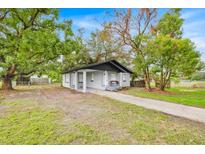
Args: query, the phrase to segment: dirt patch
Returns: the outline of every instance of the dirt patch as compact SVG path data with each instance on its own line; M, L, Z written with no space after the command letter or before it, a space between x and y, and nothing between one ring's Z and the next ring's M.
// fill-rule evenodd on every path
M43 86L25 86L17 87L17 89L4 94L5 97L4 102L17 101L24 100L22 101L31 100L36 103L43 108L52 108L60 110L64 118L60 122L60 123L68 126L75 122L88 124L98 129L98 131L105 131L112 136L113 140L119 140L124 138L129 138L129 144L130 143L137 143L130 136L130 139L128 134L125 129L121 128L118 124L114 119L109 119L105 114L110 113L117 111L117 109L109 104L108 100L103 97L88 93L84 94L76 91L65 88L63 88L58 85L47 86Z
M200 126L194 122L191 123L187 120L181 119L171 116L170 115L171 119L161 113L157 113L153 111L143 110L145 109L139 108L135 109L135 106L131 107L127 104L120 103L110 99L98 95L87 93L86 94L65 88L60 87L60 85L45 85L43 86L26 86L16 87L16 90L11 91L7 92L0 91L0 96L5 97L0 101L3 103L0 107L0 113L4 113L4 111L9 107L4 104L9 103L22 103L22 110L26 110L30 107L34 106L39 107L43 109L52 109L59 110L63 117L59 119L58 123L63 125L67 128L60 131L59 129L60 133L69 132L72 128L73 125L78 124L88 125L95 130L97 133L102 132L108 134L111 139L110 143L117 144L139 144L141 139L138 139L138 133L134 130L136 129L130 130L130 126L132 128L136 121L140 121L145 123L139 123L142 129L140 129L141 133L145 130L145 140L150 131L146 132L149 128L142 128L147 126L141 124L149 124L156 128L156 130L160 129L167 130L167 123L176 124L181 127L181 123L190 123L190 125L196 126L204 129L204 126ZM76 144L81 142L80 141L76 140L72 143ZM158 143L164 143L162 139ZM160 124L162 120L164 123ZM189 128L187 125L185 128ZM163 133L166 134L166 131Z

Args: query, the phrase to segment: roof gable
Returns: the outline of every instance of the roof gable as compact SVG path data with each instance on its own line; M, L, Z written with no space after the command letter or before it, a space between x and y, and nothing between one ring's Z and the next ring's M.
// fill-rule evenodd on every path
M110 61L106 61L92 64L86 65L82 67L74 68L63 72L63 73L67 73L77 71L83 69L87 69L102 70L112 71L117 72L132 73L133 72L115 60L108 60Z

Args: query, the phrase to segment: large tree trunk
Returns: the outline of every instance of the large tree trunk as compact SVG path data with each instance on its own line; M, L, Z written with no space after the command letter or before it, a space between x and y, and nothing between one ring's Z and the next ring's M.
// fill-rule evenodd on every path
M165 90L165 85L163 84L164 85L160 85L160 90L163 91Z
M9 68L6 75L4 76L3 77L2 89L5 90L12 90L13 89L12 86L12 79L15 75L14 74L16 70L16 65L14 64L12 64L10 68L9 66Z
M8 77L3 79L2 88L4 90L12 90L13 89L12 86L12 79Z
M145 87L148 91L151 91L150 78L149 74L145 69L144 73Z
M164 91L166 86L166 77L163 76L163 72L161 72L160 82L160 86L159 87L161 91Z
M150 91L151 91L151 87L149 79L145 79L145 85L147 90Z
M169 71L165 74L165 76L163 74L161 75L160 89L161 91L164 91L168 84L170 86L170 83L171 81L170 81L170 77L171 77L171 71ZM162 73L163 73L163 72Z

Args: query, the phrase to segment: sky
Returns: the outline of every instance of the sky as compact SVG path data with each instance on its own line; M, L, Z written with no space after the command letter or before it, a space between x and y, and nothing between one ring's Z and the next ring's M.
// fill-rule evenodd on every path
M71 19L73 23L72 24L72 28L75 33L78 29L83 28L85 32L85 35L89 36L89 34L97 29L102 29L101 24L102 22L111 20L112 17L106 15L106 12L111 12L114 10L112 9L98 9L88 8L82 9L78 8L80 9L60 9L60 20L69 19ZM201 53L202 57L202 60L205 61L205 9L182 9L181 16L184 20L183 29L183 37L189 38L195 43L197 50ZM159 16L163 15L167 10L168 9L159 9Z

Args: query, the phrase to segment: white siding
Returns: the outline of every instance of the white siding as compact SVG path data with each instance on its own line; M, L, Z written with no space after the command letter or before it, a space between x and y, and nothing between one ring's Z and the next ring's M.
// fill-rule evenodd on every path
M70 77L71 87L73 87L74 89L75 81L75 73L71 73Z
M124 76L125 80L124 81L122 77L122 88L123 87L130 87L130 73L123 73L123 75L121 76Z
M96 89L105 90L105 86L104 79L105 78L104 71L94 71L92 72L87 72L86 75L86 85L87 87ZM62 85L63 87L74 88L75 80L75 73L67 73L62 75L63 80L62 81ZM128 73L122 73L122 79L121 83L122 87L129 87L130 85L130 74ZM120 82L120 73L114 72L108 72L108 84L110 84L111 78L115 76L116 76L116 80ZM81 77L82 72L78 72L78 88L82 88L82 83L80 83L82 79L82 75ZM114 74L116 75L111 75ZM93 81L92 79L93 77ZM67 79L68 78L70 79Z
M67 74L63 74L62 77L62 86L64 87L68 87L69 89L70 85L70 79L69 75L70 75L68 72ZM69 77L69 81L68 79Z
M115 80L112 78L115 76L116 77L115 81L116 80L119 81L119 73L115 72L108 72L108 82L109 84L111 80Z
M128 73L122 73L122 77L123 75L125 80L123 82L123 77L122 80L122 87L130 87L130 74ZM112 77L113 75L111 74L116 74L116 80L119 81L120 84L120 73L114 72L108 72L108 82L109 84L112 79Z

